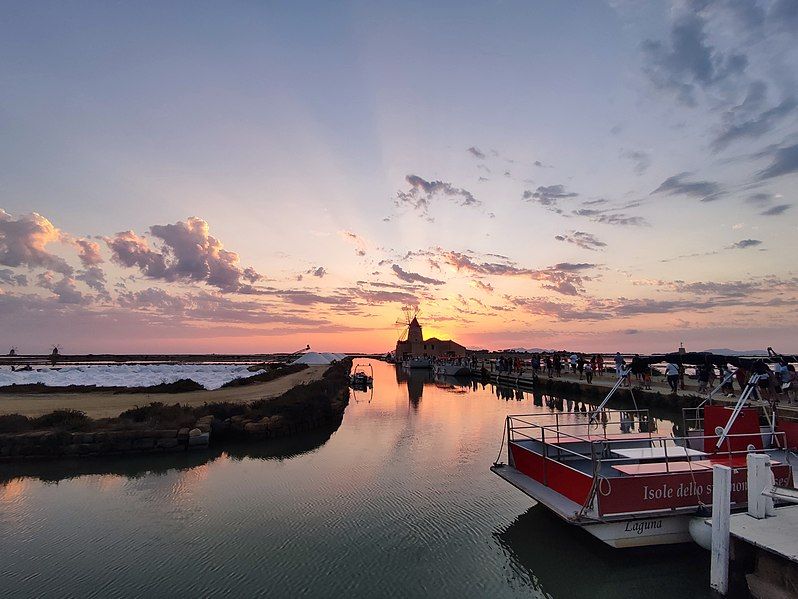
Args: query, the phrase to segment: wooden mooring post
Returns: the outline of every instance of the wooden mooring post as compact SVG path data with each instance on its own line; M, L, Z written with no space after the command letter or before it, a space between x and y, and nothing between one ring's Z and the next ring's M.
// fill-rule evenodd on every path
M721 465L713 465L712 512L712 533L710 587L722 595L726 595L728 591L729 555L730 536L729 538L730 517L731 469L727 466Z

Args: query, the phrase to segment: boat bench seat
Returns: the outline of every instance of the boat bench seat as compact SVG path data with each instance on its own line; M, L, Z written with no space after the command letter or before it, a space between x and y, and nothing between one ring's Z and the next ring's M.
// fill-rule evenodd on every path
M704 470L711 469L711 466L704 465L698 461L672 461L667 463L663 462L632 464L613 465L612 468L617 471L630 476L652 474L658 474Z
M747 455L716 455L708 458L709 459L692 462L695 464L700 464L711 468L714 465L725 465L734 468L743 468L747 467ZM778 465L781 463L771 459L771 466Z

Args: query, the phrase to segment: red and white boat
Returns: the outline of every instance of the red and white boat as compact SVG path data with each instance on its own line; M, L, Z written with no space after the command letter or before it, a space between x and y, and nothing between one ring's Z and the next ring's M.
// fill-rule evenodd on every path
M732 510L745 508L747 499L746 455L751 452L769 454L776 485L793 488L793 476L787 447L795 447L794 423L786 423L786 430L780 430L773 416L766 413L768 423L760 425L759 409L745 406L755 382L746 387L736 406L707 405L686 414L687 437L679 437L650 431L652 421L645 410L636 412L603 410L590 415L568 414L511 415L506 418L507 464L495 463L491 470L569 523L580 527L611 546L618 548L691 542L690 523L701 509L709 509L712 503L712 466L719 463L732 468ZM635 433L629 424L636 421L645 424Z

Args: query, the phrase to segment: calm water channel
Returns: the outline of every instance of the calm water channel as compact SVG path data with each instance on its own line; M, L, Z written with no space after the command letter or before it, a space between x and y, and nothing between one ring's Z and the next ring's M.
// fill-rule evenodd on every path
M531 393L499 392L492 386L446 388L435 384L428 373L416 372L410 378L390 365L374 362L374 394L354 394L340 428L281 443L227 447L177 456L0 466L0 597L262 596L287 597L667 597L708 596L708 555L693 545L631 552L610 549L583 532L563 524L487 469L497 456L505 414L551 412L547 405L536 405Z

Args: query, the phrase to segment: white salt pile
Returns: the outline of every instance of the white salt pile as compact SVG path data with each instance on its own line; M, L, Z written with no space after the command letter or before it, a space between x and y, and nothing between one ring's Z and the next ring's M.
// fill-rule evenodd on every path
M246 364L157 364L135 365L118 364L114 365L75 365L63 366L57 370L46 367L37 367L30 371L11 371L10 367L0 369L0 387L15 384L43 383L48 386L93 385L104 387L142 387L174 382L181 379L190 379L202 385L207 389L217 389L230 380L252 376L257 373L249 372Z

